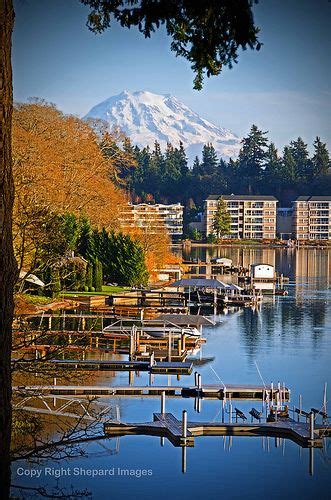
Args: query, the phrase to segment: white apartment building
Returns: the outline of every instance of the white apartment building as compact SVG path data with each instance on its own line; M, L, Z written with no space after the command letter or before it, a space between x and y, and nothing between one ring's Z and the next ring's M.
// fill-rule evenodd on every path
M134 225L154 233L162 232L165 228L173 239L181 237L183 234L183 207L180 203L167 205L165 204L149 204L145 203L137 204L133 204L129 203L122 215L122 221L123 225L131 226Z
M293 203L294 210L293 215L293 235L296 240L331 240L331 196L299 196Z
M241 239L275 239L276 235L276 209L278 200L273 196L235 195L211 195L205 200L204 217L204 225L206 237L213 233L213 222L217 211L220 198L226 203L227 210L231 216L231 231L230 238Z

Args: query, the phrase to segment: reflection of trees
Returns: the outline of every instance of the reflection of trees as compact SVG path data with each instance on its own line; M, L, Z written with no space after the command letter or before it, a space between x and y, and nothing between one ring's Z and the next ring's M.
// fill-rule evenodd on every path
M294 343L296 338L309 334L314 342L315 349L324 336L324 327L327 321L327 302L322 300L311 300L307 303L294 301L287 298L276 298L273 304L265 302L259 310L260 311L246 308L238 318L238 325L240 329L241 338L249 356L255 356L262 342L266 343L274 337L280 335L284 338L288 336L292 337Z
M251 356L255 355L259 344L262 331L261 319L260 315L261 313L256 310L249 308L245 308L242 314L238 318L238 323L241 328L241 337L244 343L247 350L247 354Z

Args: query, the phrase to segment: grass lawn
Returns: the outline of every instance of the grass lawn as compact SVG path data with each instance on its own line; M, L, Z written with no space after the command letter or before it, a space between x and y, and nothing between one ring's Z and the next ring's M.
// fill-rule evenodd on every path
M19 298L21 298L27 302L27 303L35 305L43 305L48 304L54 300L50 297L48 297L41 295L30 295L27 293L23 293L16 296Z

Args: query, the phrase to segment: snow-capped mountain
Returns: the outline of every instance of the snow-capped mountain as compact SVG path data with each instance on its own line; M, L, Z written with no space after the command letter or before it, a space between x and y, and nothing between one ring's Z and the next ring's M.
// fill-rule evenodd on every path
M156 139L164 150L167 142L171 142L174 146L178 146L180 141L182 141L189 159L193 159L195 155L200 155L204 144L211 142L219 155L226 159L237 156L240 146L240 139L233 133L225 128L219 127L201 117L176 98L170 95L160 95L145 91L129 92L125 91L109 98L93 107L84 118L97 118L106 121L110 127L117 126L136 144L140 146L153 145Z

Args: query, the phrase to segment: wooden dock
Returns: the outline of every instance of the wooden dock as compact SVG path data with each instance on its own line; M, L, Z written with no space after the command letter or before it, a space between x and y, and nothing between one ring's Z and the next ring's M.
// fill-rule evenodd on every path
M20 343L20 348L13 348L14 352L40 353L44 357L49 354L55 353L59 351L71 351L94 352L102 351L123 354L129 354L131 360L144 361L153 353L155 360L162 362L169 361L184 362L189 354L200 349L202 345L206 342L206 339L200 336L191 336L184 334L177 338L170 336L163 338L149 338L143 335L131 335L131 329L128 329L126 334L121 333L109 335L105 332L101 331L57 331L52 330L42 331L37 330L33 331L15 331L14 338L17 337ZM63 337L66 339L65 343L59 342L59 337Z
M247 385L236 385L230 384L225 386L216 384L214 385L207 385L187 387L177 386L111 386L71 386L67 385L63 386L56 385L24 386L14 387L13 390L23 393L36 393L54 395L64 395L106 397L161 397L163 392L167 397L212 399L225 400L230 398L233 400L263 400L265 395L266 391L271 392L271 387ZM283 392L284 401L289 400L290 392L287 387ZM274 390L274 397L278 391Z
M310 430L309 425L305 423L299 423L289 418L270 423L234 423L212 422L194 422L190 421L185 424L170 413L153 413L153 422L137 423L132 423L110 422L104 424L104 431L107 436L120 436L133 434L154 435L168 438L174 446L194 446L194 438L198 436L270 436L290 439L302 447L316 447L321 448L323 444L322 437L329 432L327 427L319 425L314 428L313 435L313 440Z
M178 362L174 361L170 362L159 362L155 361L152 365L149 361L107 360L59 360L55 359L47 361L27 360L11 360L20 368L22 368L28 364L33 366L34 369L38 370L38 364L42 364L43 367L54 366L58 368L72 370L95 371L144 371L153 374L174 374L191 375L193 367L193 362Z

